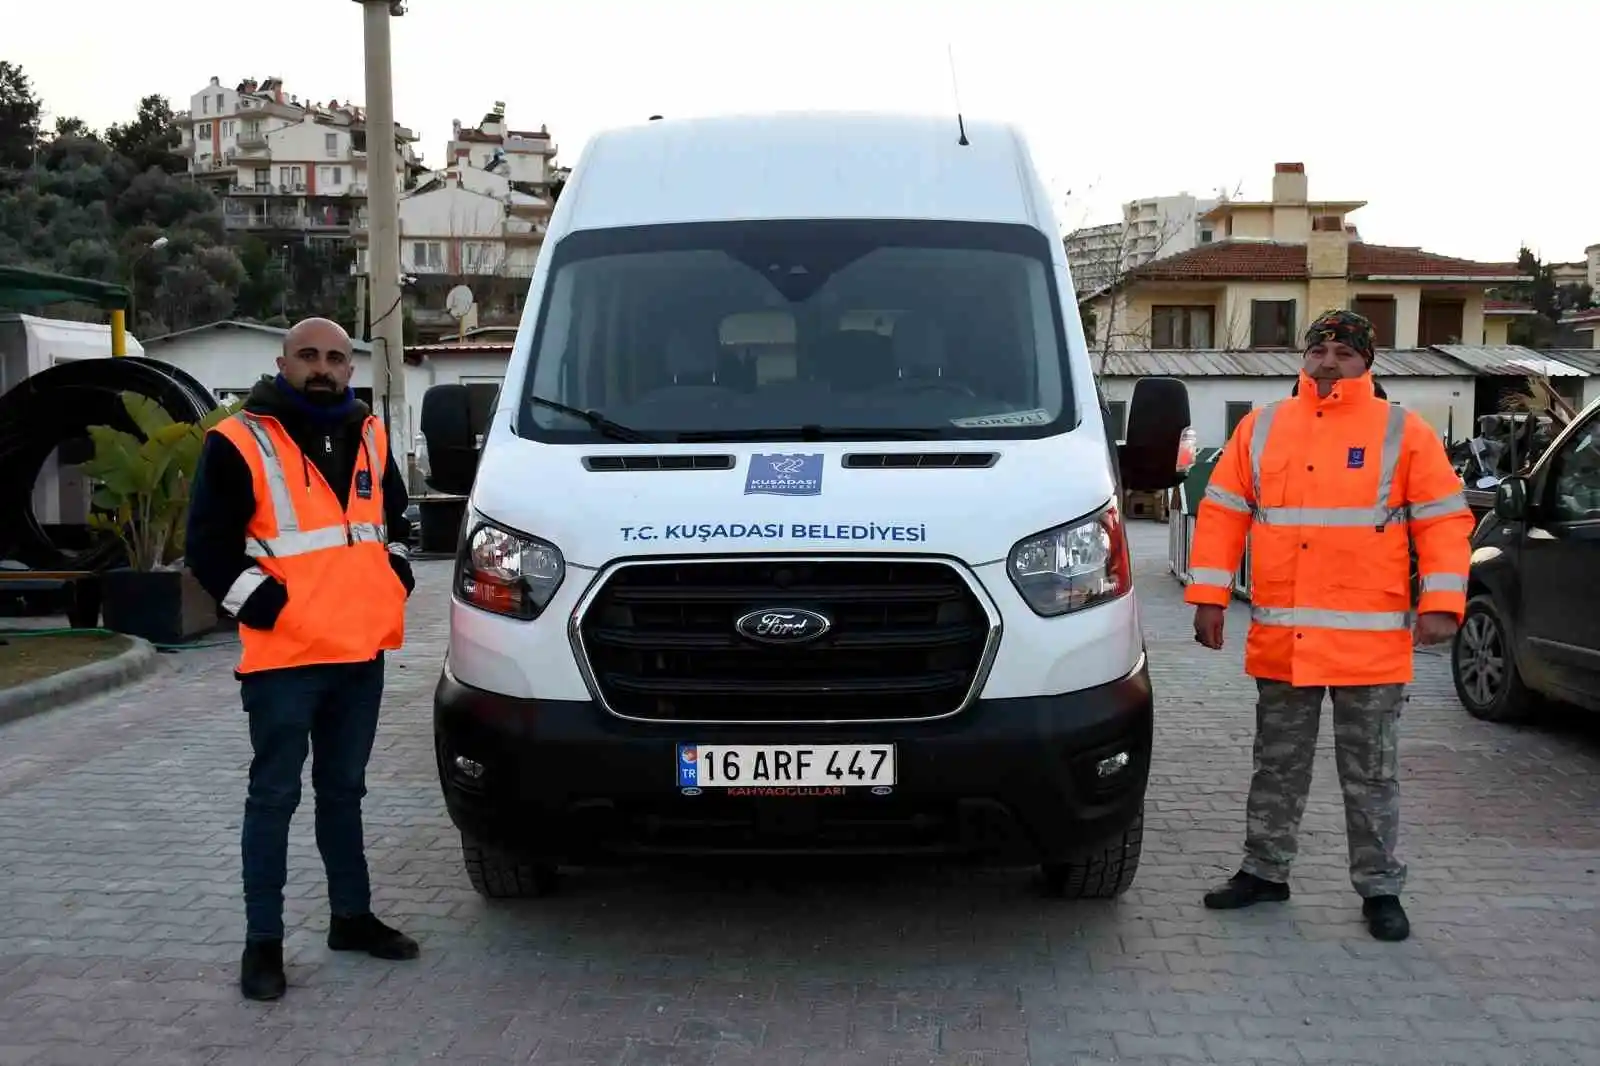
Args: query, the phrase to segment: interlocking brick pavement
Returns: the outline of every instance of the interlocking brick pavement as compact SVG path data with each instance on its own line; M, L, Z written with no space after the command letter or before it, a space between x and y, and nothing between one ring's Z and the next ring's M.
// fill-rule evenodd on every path
M1194 644L1178 586L1164 568L1166 527L1140 521L1133 526L1159 716L1143 866L1132 890L1116 904L1070 904L1038 898L1027 878L1010 873L827 870L802 880L684 871L582 873L552 900L492 906L469 889L431 767L429 701L444 640L446 563L421 562L408 647L395 656L366 809L377 906L422 941L423 959L406 965L330 954L322 942L327 916L306 797L291 842L289 996L271 1006L240 1001L233 984L242 926L237 851L247 745L227 648L184 652L136 688L0 728L0 1066L93 1064L607 1064L611 1066L1060 1066L1072 1063L1598 1063L1600 1052L1600 730L1579 720L1508 729L1474 722L1456 704L1441 654L1424 654L1403 722L1404 834L1414 939L1394 946L1368 939L1344 869L1344 828L1326 727L1291 902L1232 915L1204 911L1198 897L1237 863L1249 766L1253 687L1239 672L1244 610L1230 613L1227 650L1210 654Z

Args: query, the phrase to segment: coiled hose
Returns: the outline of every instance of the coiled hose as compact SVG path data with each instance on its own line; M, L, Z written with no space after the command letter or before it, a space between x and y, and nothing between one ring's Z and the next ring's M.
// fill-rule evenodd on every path
M82 552L57 544L34 513L33 490L41 470L52 453L65 445L68 462L85 460L92 449L87 427L105 424L142 436L125 411L120 395L127 390L155 400L175 421L195 422L219 406L211 392L190 374L168 363L144 357L82 359L58 364L25 380L0 396L0 559L13 559L37 570L95 570L120 564L123 554L120 544L110 538Z

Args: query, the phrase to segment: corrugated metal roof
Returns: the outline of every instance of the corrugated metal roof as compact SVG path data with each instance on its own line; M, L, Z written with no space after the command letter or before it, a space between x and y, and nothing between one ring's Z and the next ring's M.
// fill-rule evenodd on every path
M1540 374L1549 377L1588 377L1592 372L1556 358L1547 350L1536 350L1514 345L1494 346L1450 345L1435 345L1434 350L1466 364L1484 376L1526 376L1530 374Z
M1297 377L1303 366L1303 356L1297 352L1275 351L1163 350L1113 351L1105 360L1104 375L1110 377L1172 376L1178 377ZM1455 377L1474 376L1471 369L1426 349L1378 352L1373 372L1380 377Z
M1600 349L1567 349L1540 350L1539 353L1567 364L1585 370L1592 375L1600 376Z

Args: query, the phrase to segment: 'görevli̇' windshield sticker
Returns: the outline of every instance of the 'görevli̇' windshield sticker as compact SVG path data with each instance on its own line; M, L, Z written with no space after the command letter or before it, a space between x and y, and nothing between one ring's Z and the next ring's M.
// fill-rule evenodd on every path
M750 457L744 493L786 496L820 496L824 459L822 454L757 454Z
M1048 424L1053 420L1049 412L1042 409L950 419L952 424L964 428L991 428Z

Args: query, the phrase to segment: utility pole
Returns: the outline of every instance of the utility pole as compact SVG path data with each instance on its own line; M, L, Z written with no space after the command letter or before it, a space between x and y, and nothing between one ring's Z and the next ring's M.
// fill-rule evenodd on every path
M374 406L383 419L389 435L391 449L400 468L406 471L412 450L405 395L398 211L397 164L391 57L391 18L404 14L402 0L354 0L363 5L368 168L368 203L370 219L370 289L372 362Z

